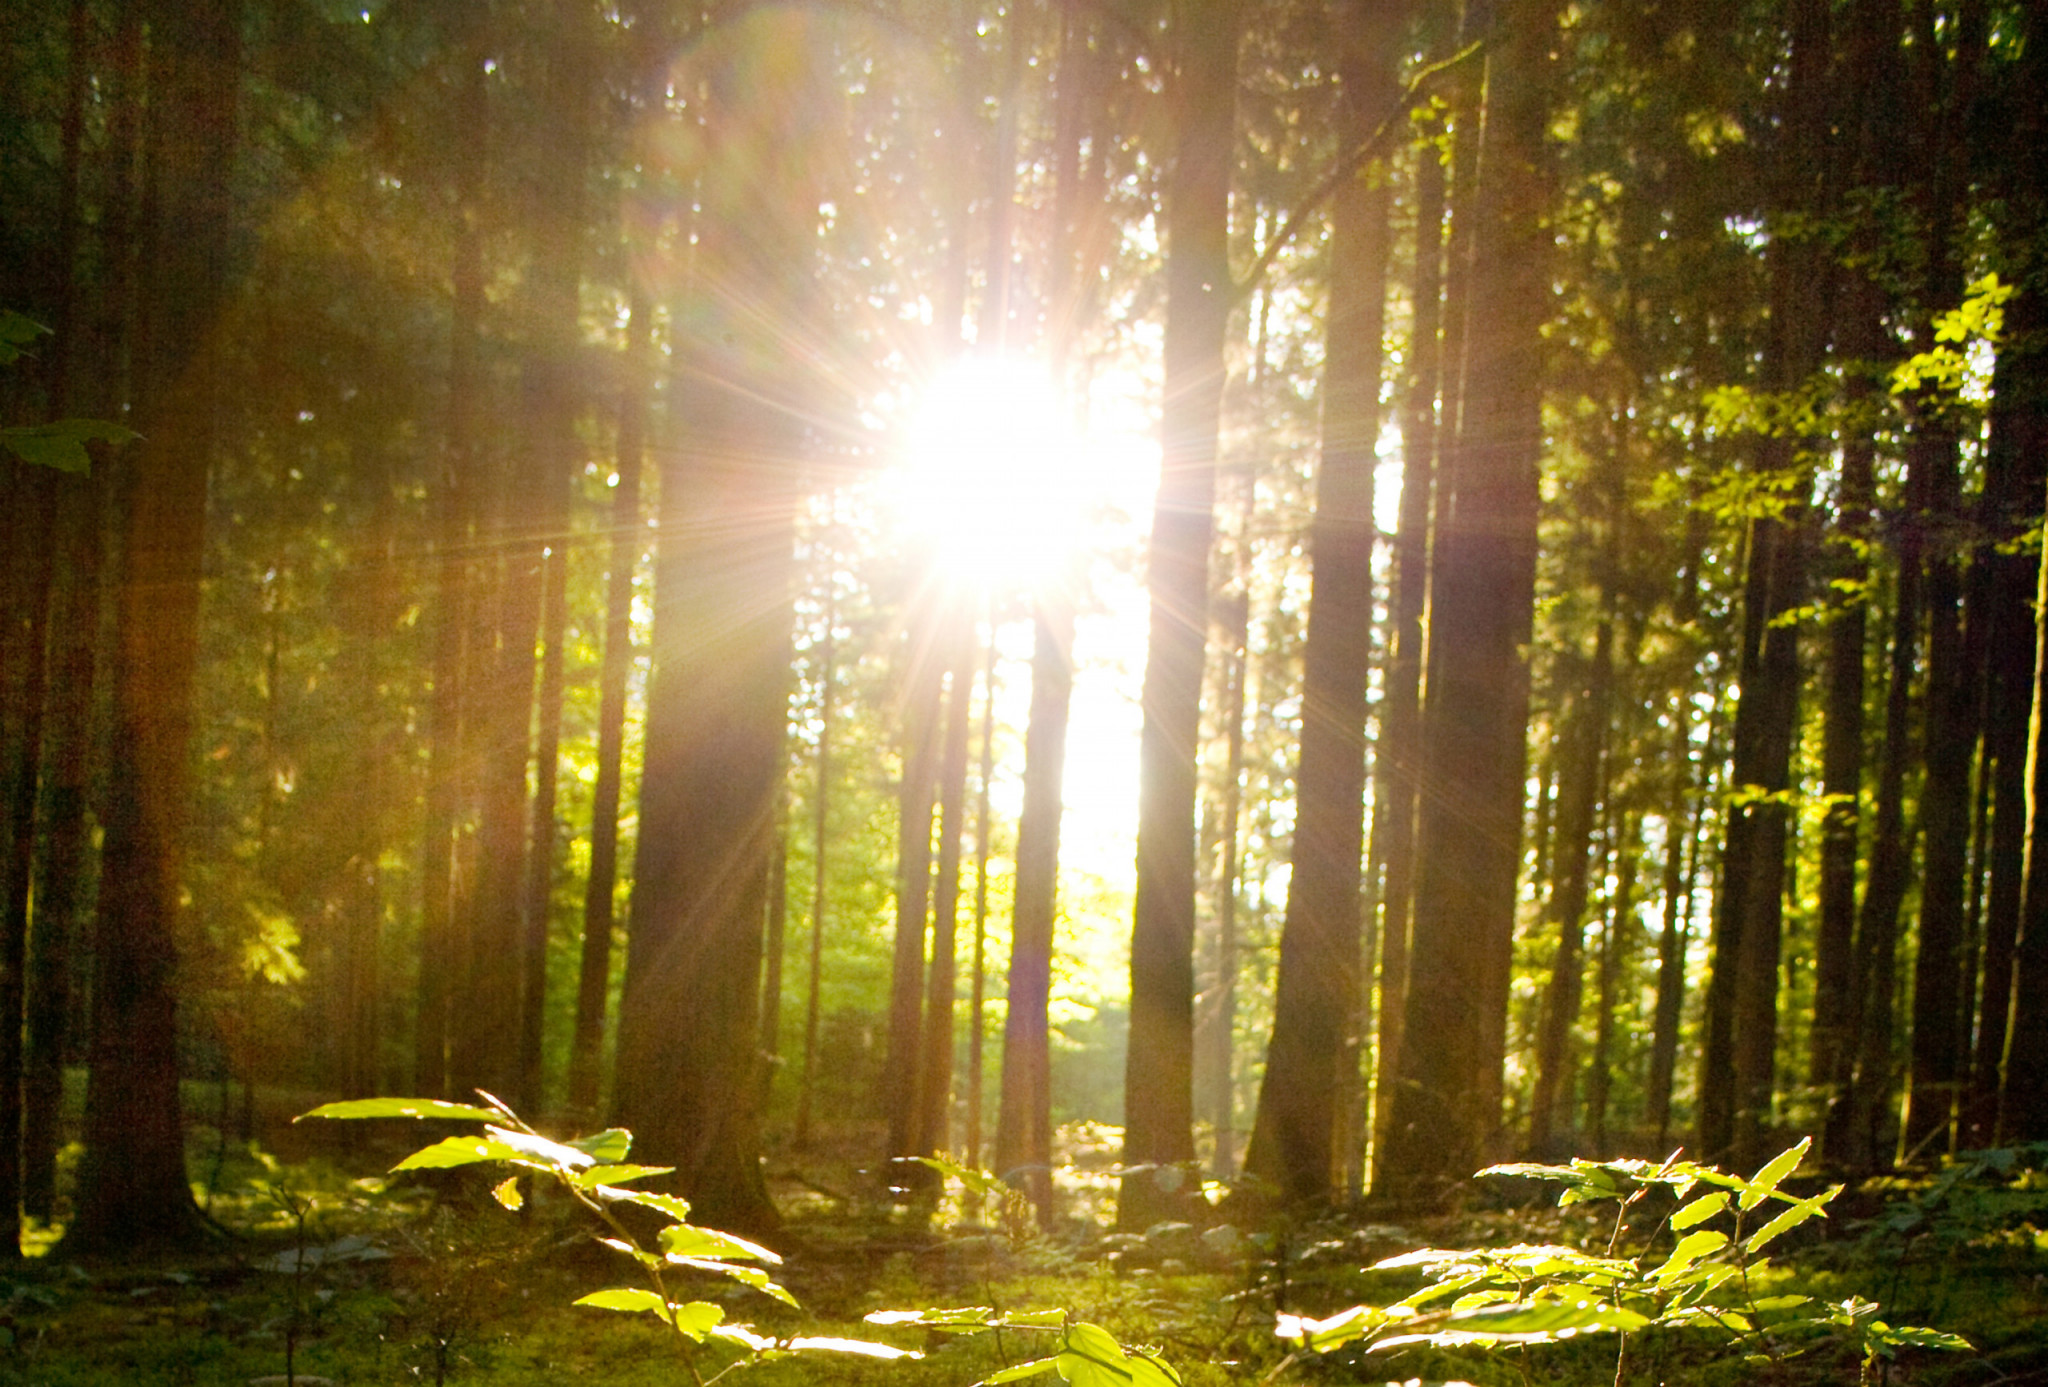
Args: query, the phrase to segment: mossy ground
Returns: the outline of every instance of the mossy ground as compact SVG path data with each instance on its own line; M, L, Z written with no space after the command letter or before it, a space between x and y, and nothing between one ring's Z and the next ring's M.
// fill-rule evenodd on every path
M571 1306L581 1293L632 1281L630 1265L594 1243L573 1205L541 1196L515 1214L493 1204L481 1179L387 1189L379 1176L419 1133L273 1125L258 1114L262 1146L196 1127L191 1152L195 1183L222 1232L219 1246L180 1262L82 1267L39 1255L0 1275L0 1385L242 1384L294 1374L341 1384L447 1383L491 1387L587 1382L627 1387L692 1381L666 1331L650 1319ZM830 1383L858 1387L967 1387L1001 1366L1043 1356L1044 1335L942 1336L864 1324L871 1310L976 1304L1015 1310L1055 1307L1161 1353L1192 1386L1460 1380L1483 1384L1613 1383L1615 1340L1599 1338L1523 1351L1340 1353L1291 1362L1271 1331L1276 1307L1319 1316L1360 1301L1390 1302L1413 1288L1412 1274L1364 1272L1373 1261L1414 1247L1564 1241L1605 1247L1612 1216L1533 1204L1474 1206L1452 1219L1337 1220L1222 1245L1133 1246L1105 1236L1096 1201L1108 1180L1084 1180L1058 1237L1038 1237L995 1210L894 1208L851 1158L868 1144L850 1132L841 1149L770 1162L790 1217L780 1278L799 1298L799 1312L722 1281L688 1288L765 1332L883 1339L926 1354L913 1362L812 1354L747 1369L745 1387ZM2048 1385L2048 1244L2038 1219L1888 1221L1879 1215L1908 1188L1875 1192L1786 1259L1784 1282L1814 1296L1874 1298L1892 1323L1922 1323L1966 1335L1980 1350L1972 1355L1912 1354L1887 1369L1894 1383ZM1857 1382L1854 1358L1824 1350L1782 1366L1747 1362L1701 1335L1640 1335L1631 1348L1627 1382L1697 1384ZM264 1095L263 1109L289 1110L303 1095ZM707 1377L723 1362L710 1350L697 1363ZM303 1240L288 1205L308 1209Z

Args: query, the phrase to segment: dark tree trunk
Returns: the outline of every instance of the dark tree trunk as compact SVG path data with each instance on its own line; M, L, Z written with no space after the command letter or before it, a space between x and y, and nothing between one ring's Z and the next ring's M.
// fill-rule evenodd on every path
M473 34L457 45L458 121L463 128L454 173L454 241L446 438L439 474L432 489L435 517L436 614L428 737L430 747L421 874L422 903L414 1084L423 1097L452 1093L453 1002L456 982L465 956L459 899L467 894L458 856L459 822L468 781L471 691L467 676L480 657L469 640L474 602L470 532L481 489L479 442L485 386L479 354L484 306L483 189L488 157L490 108L482 54Z
M1554 1157L1560 1117L1567 1138L1572 1129L1572 1037L1582 1010L1583 965L1581 956L1596 824L1602 802L1603 766L1609 729L1613 666L1613 618L1603 610L1584 687L1566 715L1569 741L1560 786L1550 913L1559 935L1538 1034L1536 1079L1531 1102L1529 1148L1539 1160Z
M1915 974L1907 1104L1902 1118L1901 1155L1910 1161L1949 1150L1968 1043L1959 1025L1974 759L1981 675L1963 627L1962 560L1955 538L1961 521L1958 433L1943 404L1918 400L1909 467L1928 471L1924 492L1930 536L1926 579L1929 643L1924 780L1919 805L1926 850ZM1918 162L1923 171L1921 217L1927 240L1922 299L1929 313L1955 305L1963 286L1953 247L1961 228L1959 187L1966 182L1962 136L1983 36L1981 5L1963 5L1956 23L1953 60L1939 56L1931 7L1919 7L1913 54L1921 96ZM1919 345L1933 346L1931 324Z
M1272 1185L1288 1205L1327 1203L1343 1189L1345 1109L1356 1089L1366 720L1374 612L1374 492L1390 199L1385 167L1379 165L1339 189L1332 208L1332 277L1319 470L1310 542L1312 585L1304 661L1303 714L1292 873L1279 957L1273 1030L1246 1163L1247 1173ZM1361 146L1394 93L1393 61L1400 14L1379 0L1352 0L1335 11L1341 88L1336 123L1340 149Z
M1231 285L1227 240L1240 12L1239 0L1194 0L1178 16L1172 79L1175 130L1165 223L1167 241L1162 470L1148 554L1149 626L1142 704L1136 900L1131 952L1131 1015L1125 1075L1125 1165L1145 1168L1122 1181L1117 1218L1121 1227L1142 1229L1183 1204L1178 1167L1195 1160L1192 1129L1193 929L1195 882L1195 762L1206 631L1207 575Z
M1775 1086L1778 981L1789 807L1779 796L1787 788L1797 723L1799 625L1793 613L1805 596L1809 479L1803 468L1786 514L1760 517L1751 526L1738 706L1735 717L1731 800L1716 914L1699 1119L1699 1142L1703 1157L1751 1167L1768 1158ZM1829 40L1825 7L1817 0L1790 0L1791 68L1774 203L1789 214L1813 206L1819 165L1812 152L1826 146L1825 77ZM1771 327L1764 366L1765 388L1784 392L1801 386L1819 364L1825 342L1820 245L1788 232L1771 246ZM1773 434L1758 444L1758 470L1785 474L1796 461L1795 439Z
M2029 787L2028 728L2033 702L2033 602L2037 564L2029 553L2005 551L2035 522L2048 481L2048 353L2041 336L2048 327L2041 237L2048 226L2048 155L2041 144L2048 134L2043 62L2036 48L2026 50L2007 152L2003 240L2022 249L2021 295L2006 310L2006 337L1996 362L1985 460L1983 562L1988 569L1987 680L1984 755L1992 764L1992 816L1976 1042L1961 1141L1967 1149L1984 1149L1998 1141L1999 1096L2024 890ZM2035 43L2044 31L2037 20L2028 32Z
M1437 398L1443 373L1440 334L1445 179L1442 161L1433 145L1423 143L1416 152L1416 223L1408 379L1402 406L1403 467L1397 529L1392 548L1391 594L1382 732L1376 754L1374 833L1384 858L1377 1045L1372 1144L1375 1150L1384 1140L1400 1063L1414 870L1414 840L1422 725L1420 704L1430 520L1438 437Z
M968 1030L968 1068L964 1143L967 1166L979 1170L982 1158L985 1057L986 956L989 876L992 827L991 783L994 766L996 651L996 614L991 604L983 673L984 697L977 782L976 827L976 877L971 954L971 981Z
M610 522L603 652L600 674L597 775L593 793L591 859L586 890L578 991L570 1064L569 1107L574 1114L594 1115L598 1108L605 1015L610 982L617 870L625 712L633 660L632 625L633 578L641 543L641 482L651 386L652 300L645 287L636 283L630 301L616 455L616 476Z
M226 290L240 54L240 12L233 0L197 1L158 10L152 28L161 79L153 83L150 150L157 218L141 261L148 267L152 348L147 363L149 411L142 419L119 602L119 636L111 668L114 707L93 988L84 1157L64 1255L80 1256L190 1243L204 1232L186 1177L177 1055L176 944L183 843L190 805L189 752L209 466L219 372L206 341Z
M812 822L813 846L813 885L809 936L802 1066L794 1128L794 1145L803 1150L809 1142L821 1014L821 976L823 933L827 906L829 835L831 804L831 749L837 702L836 677L837 565L828 560L823 635L818 645L819 678L819 731L814 763L815 785Z
M2012 983L2005 1030L1997 1135L1998 1143L2048 1140L2048 819L2048 750L2043 747L2043 728L2048 725L2048 555L2043 555L2035 597L2037 625L2027 763L2030 790L2024 858L2024 893L2014 950ZM2048 76L2048 17L2032 6L2024 11L2024 53L2016 101L2015 168L2024 171L2011 208L2034 235L2017 243L2027 249L2017 281L2022 291L2009 309L2007 345L2000 351L1994 388L1993 446L2036 461L2048 456L2048 261L2044 261L2041 231L2048 223ZM2042 500L2037 485L2027 504Z
M973 617L963 604L956 612L947 642L951 665L940 769L940 828L938 868L934 894L931 955L925 991L925 1023L921 1047L917 1155L943 1154L949 1151L957 984L957 929L967 776L971 741L974 674Z
M1073 611L1069 594L1053 591L1040 597L1036 618L1030 709L1027 717L1023 796L1019 820L1001 1088L994 1155L995 1167L1005 1179L1029 1192L1043 1222L1050 1221L1052 1200L1048 1011L1056 898L1063 773L1072 689Z
M1431 664L1417 852L1418 870L1405 1032L1433 1037L1430 1045L1406 1044L1385 1147L1378 1158L1375 1187L1432 1198L1477 1167L1497 1133L1517 877L1519 873L1529 688L1525 655L1533 618L1541 415L1542 324L1548 316L1550 237L1543 220L1552 196L1544 138L1549 119L1549 54L1558 12L1553 0L1513 0L1502 6L1489 66L1484 178L1477 189L1470 301L1467 380L1449 495L1442 501L1432 573Z
M691 386L681 412L692 424L685 445L662 472L655 667L650 695L633 916L621 1024L618 1117L639 1136L636 1157L678 1167L674 1182L704 1223L745 1232L769 1232L779 1223L760 1165L754 1054L765 900L778 802L786 776L785 745L793 620L792 571L807 401L800 367L811 342L817 205L810 172L794 155L784 177L765 182L752 166L750 151L803 148L799 123L813 107L816 37L792 24L772 74L741 68L733 50L711 47L701 51L705 120L697 256L704 293L684 353Z
M928 609L913 617L907 652L903 721L903 776L899 788L899 853L888 1031L882 1078L883 1108L888 1130L888 1156L898 1163L890 1173L891 1182L917 1188L929 1183L923 1167L902 1163L917 1153L918 1091L923 1024L923 988L932 873L932 837L936 792L944 662L935 645L936 612Z

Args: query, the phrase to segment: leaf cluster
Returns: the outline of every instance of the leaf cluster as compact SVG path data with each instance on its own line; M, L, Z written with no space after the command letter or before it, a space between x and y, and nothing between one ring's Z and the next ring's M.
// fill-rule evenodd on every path
M1767 1246L1824 1213L1843 1186L1803 1196L1781 1189L1811 1147L1806 1138L1746 1178L1674 1156L1664 1161L1575 1159L1567 1165L1511 1164L1491 1166L1479 1174L1561 1182L1560 1206L1615 1202L1614 1234L1604 1255L1564 1246L1522 1244L1500 1249L1426 1249L1381 1261L1373 1270L1419 1269L1432 1279L1392 1306L1357 1305L1320 1321L1282 1313L1275 1334L1306 1352L1323 1353L1356 1341L1375 1351L1411 1346L1496 1348L1561 1342L1588 1334L1617 1334L1625 1364L1629 1335L1655 1330L1716 1338L1749 1361L1773 1363L1828 1343L1850 1343L1868 1363L1892 1357L1901 1347L1967 1350L1967 1341L1932 1329L1892 1326L1877 1317L1878 1305L1857 1297L1831 1303L1801 1294L1761 1294ZM1616 1255L1629 1211L1654 1193L1666 1195L1675 1207L1655 1224L1637 1256Z

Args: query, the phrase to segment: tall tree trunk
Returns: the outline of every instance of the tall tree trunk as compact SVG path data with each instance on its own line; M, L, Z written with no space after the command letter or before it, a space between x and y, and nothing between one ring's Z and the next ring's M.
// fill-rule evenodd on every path
M996 613L991 603L983 673L984 698L977 783L976 824L976 866L968 1040L968 1069L964 1143L967 1165L979 1170L982 1157L985 1062L986 948L992 825L991 783L994 767L996 660Z
M593 792L591 857L586 889L577 1001L570 1062L569 1105L572 1114L594 1115L598 1107L605 1014L610 981L617 868L625 713L633 659L632 614L633 580L643 532L640 495L651 384L652 300L644 284L636 282L629 299L624 386L621 394L607 566L606 606L599 683L597 776Z
M2033 598L2037 563L2026 552L2007 552L2038 516L2048 475L2048 354L2041 336L2048 329L2047 284L2041 237L2048 222L2048 160L2041 142L2048 137L2044 64L2035 48L2027 49L2007 152L2001 242L2018 249L2019 263L2008 268L2022 292L2006 311L2007 333L1996 362L1985 456L1984 510L1988 598L1985 757L1993 763L1990 861L1983 934L1979 1020L1961 1141L1969 1149L1983 1149L1997 1142L1999 1096L2014 976L2014 951L2021 925L2029 794L2028 727L2033 698ZM2044 32L2036 21L2029 35Z
M1343 1188L1345 1107L1356 1087L1355 1029L1358 1024L1366 705L1374 612L1374 490L1390 198L1386 169L1376 162L1338 190L1332 211L1332 280L1319 467L1310 542L1312 581L1304 661L1303 716L1291 882L1280 944L1273 1030L1246 1163L1247 1173L1274 1186L1289 1205L1327 1203ZM1341 85L1336 123L1340 149L1360 147L1395 92L1393 64L1400 14L1379 0L1350 0L1334 13Z
M1717 905L1700 1094L1699 1136L1702 1155L1747 1166L1766 1160L1775 1091L1777 997L1789 807L1780 796L1787 789L1797 721L1799 624L1793 614L1806 594L1807 505L1812 483L1790 436L1772 435L1758 443L1758 471L1795 477L1787 512L1753 520L1745 591L1741 686L1735 719L1733 787ZM1826 143L1825 75L1829 44L1826 8L1819 0L1789 0L1791 71L1773 202L1790 215L1813 207L1819 163L1811 155ZM1811 238L1789 229L1772 242L1770 260L1771 328L1765 351L1764 385L1775 392L1796 389L1817 369L1825 343L1820 246Z
M1402 406L1403 467L1396 536L1393 541L1388 645L1382 731L1376 757L1374 832L1384 855L1378 1025L1372 1144L1376 1150L1384 1140L1400 1063L1414 867L1414 842L1421 731L1421 686L1430 520L1438 438L1437 398L1443 373L1440 334L1445 179L1442 161L1432 143L1417 145L1415 179L1416 222L1408 378Z
M793 1139L799 1150L808 1147L821 1017L822 947L827 904L829 832L831 805L831 749L837 704L837 563L828 558L824 632L818 646L819 678L819 730L814 763L815 785L812 822L813 844L813 885L809 939L802 1067Z
M1051 1221L1052 1204L1048 1010L1057 894L1057 871L1063 776L1072 689L1073 606L1064 590L1040 594L1035 621L1030 708L1027 715L1023 794L1019 820L1001 1087L994 1155L995 1169L1030 1195L1043 1223Z
M675 1182L703 1222L744 1232L769 1232L780 1222L761 1171L754 1063L763 920L776 808L786 776L785 742L794 612L793 560L807 401L799 367L812 341L817 199L800 132L817 107L816 34L804 14L762 9L744 16L754 38L780 55L772 72L741 63L750 46L705 45L696 56L705 93L698 257L704 291L693 299L687 355L690 437L662 473L655 671L651 689L626 993L622 1004L618 1116L639 1138L638 1155L677 1168ZM762 181L754 161L764 147L788 152L784 177Z
M1713 730L1710 724L1706 747L1699 759L1700 773L1695 776L1689 711L1692 691L1683 689L1674 710L1672 765L1677 768L1664 817L1663 920L1659 941L1646 1112L1646 1125L1655 1132L1659 1150L1664 1148L1669 1135L1672 1094L1683 1005L1691 910L1705 814L1705 801L1713 755Z
M1131 950L1131 1015L1125 1073L1125 1166L1144 1168L1122 1180L1117 1216L1120 1227L1144 1228L1184 1202L1179 1167L1193 1161L1192 1032L1196 769L1208 588L1207 579L1231 283L1227 241L1230 176L1234 148L1237 51L1242 14L1239 0L1194 0L1180 11L1173 36L1174 146L1166 193L1167 292L1162 419L1162 469L1148 553L1149 620L1140 752L1136 901Z
M1915 971L1907 1107L1902 1116L1901 1155L1909 1160L1949 1150L1967 1043L1958 1023L1969 846L1980 671L1972 666L1973 643L1966 641L1962 608L1962 558L1953 539L1962 520L1957 431L1940 402L1922 399L1909 446L1912 470L1927 469L1925 522L1931 531L1926 580L1929 644L1924 781L1919 806L1926 851ZM1922 221L1927 235L1922 298L1929 313L1953 306L1961 294L1961 272L1952 247L1959 228L1963 128L1971 104L1978 51L1983 41L1981 5L1964 4L1957 19L1953 62L1940 56L1931 6L1917 7L1919 25L1912 48L1921 94ZM1920 340L1923 349L1933 345L1931 323Z
M1538 1033L1537 1072L1531 1103L1529 1147L1538 1160L1554 1157L1559 1117L1568 1137L1572 1129L1572 1034L1580 1017L1583 973L1581 956L1596 822L1602 802L1603 765L1609 729L1613 666L1613 618L1603 593L1603 608L1585 684L1567 717L1569 747L1560 780L1558 818L1552 862L1562 868L1553 883L1550 913L1558 930L1558 941Z
M203 1231L186 1176L177 1058L176 931L190 788L188 764L209 467L219 380L207 340L227 287L240 54L240 12L233 0L196 1L156 11L152 36L162 64L151 107L151 171L158 215L141 263L149 267L152 333L147 396L119 598L119 641L113 656L114 722L97 929L83 1162L65 1256L191 1243Z
M974 626L972 615L963 603L957 610L947 641L951 667L939 774L940 826L938 869L934 893L931 955L925 991L925 1023L921 1047L917 1155L943 1154L949 1150L957 983L957 928L967 776L972 725Z
M1545 142L1550 103L1549 55L1558 14L1554 0L1508 0L1497 15L1497 42L1489 59L1483 178L1476 191L1467 373L1451 488L1440 515L1432 572L1431 663L1417 854L1419 861L1405 1032L1433 1037L1430 1045L1404 1044L1399 1086L1374 1185L1399 1194L1432 1198L1477 1167L1498 1129L1516 887L1520 863L1529 684L1525 655L1533 618L1542 390L1542 325L1548 316L1550 235L1543 221L1552 197Z
M2020 65L2013 165L2022 174L2009 206L2018 224L2034 234L2014 241L2023 255L2014 278L2022 291L2009 308L2007 345L1999 352L1992 419L1993 452L2010 448L2015 457L2048 458L2048 256L2044 256L2042 232L2048 225L2048 53L2048 17L2030 7L2023 12L2023 59ZM2012 983L2006 1016L1997 1134L2000 1143L2048 1140L2048 817L2048 749L2043 746L2043 728L2048 725L2048 555L2042 557L2035 599L2037 628L2027 755L2027 826L2024 856L2024 892L2014 949ZM2041 500L2038 484L2027 504Z
M414 1084L423 1097L452 1093L453 992L465 955L458 899L468 893L458 862L459 821L471 768L467 765L473 692L466 678L480 657L470 641L473 561L469 538L481 488L479 443L485 386L480 354L484 290L482 199L488 159L490 106L480 42L472 29L456 45L459 121L464 130L454 171L454 240L446 434L436 485L431 488L435 513L436 617L428 733L430 751L421 873L422 905ZM470 25L479 24L486 11L480 5L471 13Z
M928 1184L923 1167L905 1163L917 1153L917 1094L921 1071L924 967L931 894L932 847L945 664L936 645L937 614L929 608L913 616L905 663L907 668L902 719L904 745L902 778L898 788L899 843L889 1019L881 1088L890 1158L898 1163L889 1174L892 1182L912 1188Z

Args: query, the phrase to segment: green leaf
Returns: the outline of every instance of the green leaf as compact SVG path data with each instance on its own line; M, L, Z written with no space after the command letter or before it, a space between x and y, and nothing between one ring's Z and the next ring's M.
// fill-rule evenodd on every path
M577 1173L570 1178L576 1188L588 1191L600 1185L616 1184L662 1174L673 1173L673 1167L658 1167L624 1164L612 1164L595 1166Z
M1663 1264L1651 1275L1651 1279L1661 1283L1668 1283L1701 1258L1727 1245L1730 1240L1726 1234L1716 1230L1701 1230L1689 1234L1676 1245Z
M662 1313L666 1307L660 1296L651 1291L634 1288L614 1288L590 1293L577 1300L572 1304L623 1312L641 1312Z
M524 1199L518 1185L518 1176L513 1176L503 1181L493 1188L492 1193L495 1201L508 1210L517 1211L523 1207Z
M497 1142L512 1148L524 1157L567 1172L592 1166L595 1160L588 1154L574 1147L531 1134L496 1126L486 1127L488 1135Z
M1770 1161L1749 1181L1740 1198L1738 1207L1745 1211L1753 1209L1772 1193L1780 1182L1795 1171L1811 1147L1812 1140L1809 1136Z
M1133 1350L1127 1357L1132 1376L1134 1387L1183 1387L1182 1380L1178 1373L1162 1360L1153 1355Z
M908 1358L913 1360L923 1356L918 1352L870 1341L836 1337L805 1336L791 1339L786 1346L791 1350L838 1352L891 1360Z
M1823 1212L1826 1205L1842 1192L1843 1186L1838 1184L1810 1198L1798 1201L1782 1211L1746 1240L1745 1247L1750 1254L1754 1254L1782 1234Z
M716 1304L700 1301L669 1305L669 1314L663 1317L671 1320L677 1330L694 1341L700 1342L724 1320L724 1310Z
M373 1098L325 1104L296 1117L294 1123L311 1118L336 1119L404 1118L497 1122L501 1116L494 1111L474 1106L420 1098Z
M625 1129L611 1128L589 1136L575 1139L567 1144L584 1153L600 1164L614 1164L623 1160L630 1148L632 1134ZM640 1167L643 1172L654 1169L649 1167Z
M951 1308L927 1308L919 1310L896 1310L872 1312L864 1317L865 1322L878 1325L914 1325L919 1327L942 1330L968 1331L985 1329L1002 1322L992 1308L979 1306Z
M672 1263L723 1276L762 1292L794 1308L798 1308L798 1301L787 1289L772 1280L767 1272L761 1268L710 1259L680 1256L672 1254L666 1259Z
M441 1142L414 1152L392 1168L393 1172L411 1169L445 1169L486 1162L516 1160L521 1158L522 1152L497 1141L470 1137L450 1137Z
M53 334L51 329L17 312L10 310L0 310L0 364L12 363L25 353L21 350L38 337Z
M132 431L109 422L68 418L54 423L0 428L0 441L23 462L73 474L89 474L92 459L84 446L88 441L127 442L140 437Z
M662 1230L660 1236L662 1248L672 1260L690 1258L735 1258L760 1261L777 1266L783 1260L771 1250L734 1235L678 1223Z
M1064 1337L1064 1348L1055 1361L1056 1370L1071 1387L1129 1387L1133 1377L1126 1355L1110 1334L1094 1324L1077 1324L1069 1327Z
M1606 1330L1630 1331L1644 1327L1650 1322L1640 1313L1588 1298L1570 1301L1535 1300L1483 1307L1451 1314L1445 1325L1460 1332L1523 1336L1534 1334L1555 1338L1563 1331Z
M687 1219L690 1209L688 1202L676 1196L604 1185L593 1186L590 1192L605 1201L631 1203L651 1208L666 1214L680 1222Z
M980 1380L974 1387L995 1387L999 1384L1015 1381L1038 1375L1055 1367L1057 1360L1053 1357L1046 1357L1002 1369Z
M1728 1203L1729 1195L1727 1191L1718 1191L1693 1200L1671 1215L1670 1226L1675 1231L1681 1231L1703 1222L1721 1212Z
M1974 1347L1967 1339L1954 1334L1923 1327L1911 1326L1891 1327L1880 1320L1867 1327L1866 1336L1871 1342L1887 1347L1915 1347L1951 1351L1970 1352Z

